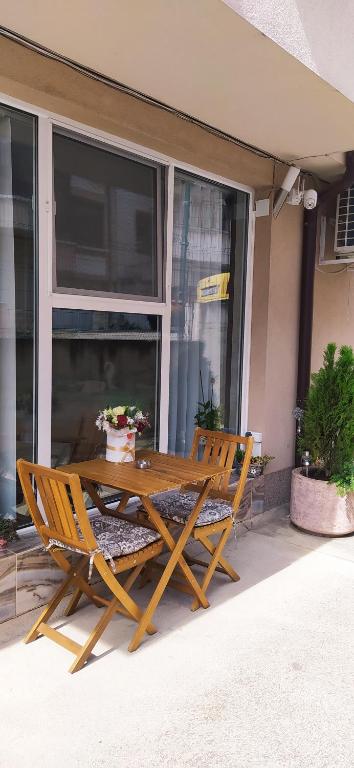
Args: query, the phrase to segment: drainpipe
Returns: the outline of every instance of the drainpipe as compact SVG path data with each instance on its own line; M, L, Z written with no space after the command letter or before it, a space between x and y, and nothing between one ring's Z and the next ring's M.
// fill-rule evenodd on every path
M342 178L332 184L319 195L319 203L316 209L304 211L303 235L300 298L300 314L298 356L297 394L297 406L303 408L304 406L310 382L312 341L313 308L314 300L314 284L317 243L317 231L318 211L319 207L325 207L336 198L338 194L354 184L354 150L346 152L346 171ZM296 466L300 463L298 454L296 452Z
M315 263L316 255L318 208L311 210L304 209L302 256L301 277L300 288L300 312L298 358L297 393L297 406L303 408L308 389L310 377L312 338Z

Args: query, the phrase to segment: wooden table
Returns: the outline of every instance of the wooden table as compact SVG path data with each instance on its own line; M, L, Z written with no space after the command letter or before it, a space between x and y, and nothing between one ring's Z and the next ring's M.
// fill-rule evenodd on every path
M210 604L183 555L184 548L215 478L225 473L224 468L191 460L151 451L138 451L137 457L151 459L151 469L138 469L134 463L115 464L102 459L98 459L66 465L62 468L65 472L74 473L80 476L82 484L101 513L111 515L122 515L130 497L135 496L139 497L148 515L149 520L162 537L171 553L149 604L137 628L129 647L130 652L135 650L139 645L175 568L179 566L192 591L201 605L206 609ZM178 489L188 483L198 483L201 489L193 510L178 539L174 539L150 497L161 492ZM95 488L95 482L124 492L116 510L108 509Z

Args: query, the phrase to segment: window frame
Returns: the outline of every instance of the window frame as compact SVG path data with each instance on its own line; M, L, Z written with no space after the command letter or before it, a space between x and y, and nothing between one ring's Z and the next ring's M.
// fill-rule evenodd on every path
M160 315L161 319L159 431L159 450L166 453L168 442L170 340L174 176L175 168L249 194L249 208L246 262L246 280L244 300L244 318L241 395L241 432L247 430L250 356L254 237L255 220L254 209L254 188L191 165L143 146L41 108L0 93L0 103L29 113L37 118L38 143L37 148L38 168L37 200L38 222L38 305L37 309L38 327L37 347L38 355L37 395L39 403L37 429L37 461L49 467L51 454L52 345L52 308L87 309L102 311ZM138 160L155 162L165 169L164 210L164 250L162 300L133 298L104 294L94 296L90 294L53 290L53 130L73 132L84 140L97 142L97 146L115 148L120 152L127 152Z

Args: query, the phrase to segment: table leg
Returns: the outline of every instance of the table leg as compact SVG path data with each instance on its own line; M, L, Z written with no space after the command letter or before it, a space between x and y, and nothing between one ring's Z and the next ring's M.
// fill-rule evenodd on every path
M98 493L93 483L88 480L82 478L81 483L89 495L91 499L94 504L103 515L108 514L110 510L108 510L99 494Z
M210 479L205 482L201 492L197 500L193 511L190 516L187 524L178 540L175 541L163 520L149 497L141 497L142 502L151 520L163 538L171 552L171 556L168 561L152 597L136 630L128 649L131 652L137 649L157 607L173 572L178 563L187 581L190 585L200 604L205 608L209 607L209 603L202 589L182 554L185 546L209 491L213 479Z
M108 515L113 517L117 516L118 517L123 513L132 494L124 491L115 509L109 509L105 504L103 500L100 496L92 482L85 479L81 480L83 486L86 490L95 505L103 515Z

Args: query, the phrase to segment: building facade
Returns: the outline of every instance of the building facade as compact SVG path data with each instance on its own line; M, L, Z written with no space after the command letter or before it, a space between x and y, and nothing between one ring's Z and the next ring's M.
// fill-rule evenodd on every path
M285 205L277 219L271 215L272 198L288 169L289 152L277 153L235 139L224 130L211 129L209 125L102 78L4 34L0 38L1 287L0 514L28 523L15 471L16 455L54 465L96 456L104 449L94 421L99 407L135 401L151 414L151 429L144 444L185 455L189 452L198 402L212 398L221 408L224 427L234 432L256 431L262 433L262 451L275 457L266 476L266 500L269 507L287 499L294 456L296 390L303 222L303 206ZM328 277L336 268L326 266L316 275L313 364L319 366L323 345L330 340L351 342L353 302L350 270ZM256 200L269 200L269 213L256 217ZM305 163L304 172L320 190L323 183ZM338 312L343 289L347 297L345 323ZM208 5L223 8L223 24L235 13L208 0ZM330 325L323 321L335 301Z

